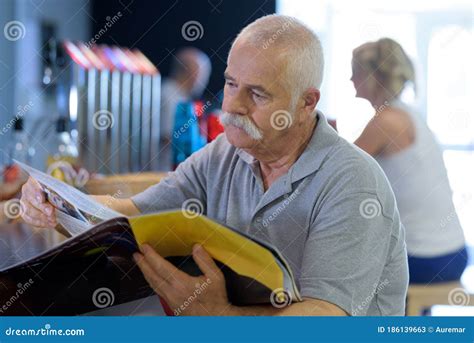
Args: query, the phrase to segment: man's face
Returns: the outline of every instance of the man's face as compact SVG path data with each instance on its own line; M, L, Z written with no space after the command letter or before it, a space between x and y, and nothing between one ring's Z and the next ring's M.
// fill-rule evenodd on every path
M223 111L228 113L226 116L237 120L228 120L227 125L224 117L223 121L226 136L229 142L234 146L250 150L258 144L271 147L273 142L281 142L281 138L287 134L287 130L275 129L275 122L272 126L272 114L278 111L289 111L291 96L290 92L284 86L284 76L286 65L276 58L277 54L276 50L259 48L237 42L229 53L228 64L225 74L225 81L223 107ZM253 134L249 134L248 130L243 129L242 125L252 128Z

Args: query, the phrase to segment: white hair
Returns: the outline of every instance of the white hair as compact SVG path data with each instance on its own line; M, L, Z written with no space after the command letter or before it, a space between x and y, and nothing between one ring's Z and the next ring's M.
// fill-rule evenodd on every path
M296 105L296 101L303 92L310 88L314 88L319 90L322 82L324 63L323 53L320 41L318 37L313 31L300 21L293 17L281 15L272 14L260 18L245 27L239 34L233 43L232 48L238 40L241 43L249 43L264 50L271 48L278 48L278 58L283 58L286 64L286 75L285 79L286 85L292 93L292 106Z

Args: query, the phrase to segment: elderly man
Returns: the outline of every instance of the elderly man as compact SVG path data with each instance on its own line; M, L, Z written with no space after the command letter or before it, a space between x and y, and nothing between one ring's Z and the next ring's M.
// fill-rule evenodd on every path
M135 259L154 290L167 301L171 308L177 308L192 294L196 283L207 277L213 282L182 314L204 315L403 315L407 285L407 260L404 235L393 193L382 171L371 157L339 137L316 107L320 97L323 61L320 43L316 35L300 22L290 17L271 15L259 19L243 29L231 47L226 70L222 121L226 132L203 149L193 155L165 180L130 199L122 200L103 197L97 199L128 215L179 207L188 199L201 202L207 216L269 242L278 248L289 262L304 300L284 308L275 308L270 305L239 307L229 304L222 272L201 246L194 246L193 257L205 276L195 278L180 271L146 245L135 255ZM27 208L23 218L35 225L55 224L50 205L45 203L34 182L30 180L25 187L22 200Z

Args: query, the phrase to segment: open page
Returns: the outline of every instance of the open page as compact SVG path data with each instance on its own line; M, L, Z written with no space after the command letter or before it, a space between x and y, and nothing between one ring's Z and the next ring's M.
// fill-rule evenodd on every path
M22 254L11 261L8 261L0 266L0 274L14 269L44 263L45 267L49 265L54 259L54 264L59 265L63 263L69 264L75 260L79 261L87 256L91 256L106 253L107 256L115 256L130 257L133 252L137 251L137 246L130 230L127 218L121 217L108 220L94 226L87 226L87 224L65 214L61 213L58 216L58 221L62 221L67 228L75 234L68 238L57 242L52 242L46 241L30 248L26 245L31 244L29 239L25 242L20 244L27 246L22 249ZM7 255L13 253L8 251Z
M109 219L123 216L123 215L103 205L96 201L91 197L81 192L75 188L36 169L17 161L15 161L20 167L39 182L43 189L48 200L56 209L60 213L57 217L59 222L71 235L75 235L80 231L86 230L96 224ZM71 225L71 230L66 226Z
M55 211L57 220L58 222L71 236L75 236L93 227L93 225L86 222L82 220L76 219L76 218L56 209Z

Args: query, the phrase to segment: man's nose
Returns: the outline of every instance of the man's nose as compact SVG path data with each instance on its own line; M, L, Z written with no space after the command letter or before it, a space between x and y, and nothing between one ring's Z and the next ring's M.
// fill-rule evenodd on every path
M232 94L232 95L224 93L224 96L222 108L224 112L226 112L239 115L247 115L249 110L240 92L235 92L238 94Z

